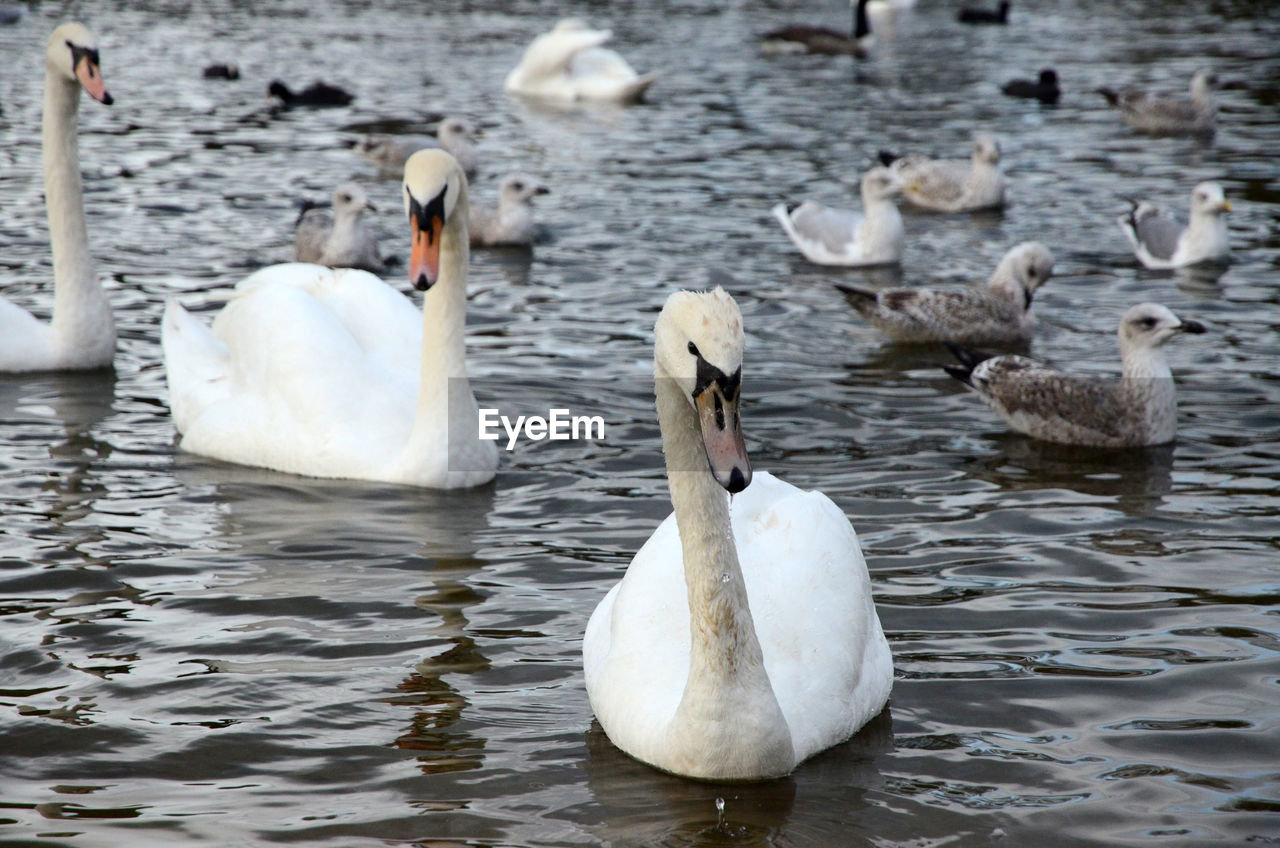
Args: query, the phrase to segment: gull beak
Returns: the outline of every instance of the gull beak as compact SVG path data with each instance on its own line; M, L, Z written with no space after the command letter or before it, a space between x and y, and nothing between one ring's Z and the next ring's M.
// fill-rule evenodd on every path
M1194 334L1202 334L1206 332L1207 328L1203 323L1193 320L1186 320L1181 322L1179 326L1175 328L1177 331Z
M740 423L738 396L736 392L732 398L725 397L720 386L713 382L694 398L695 405L699 418L702 438L710 469L717 482L731 494L735 494L748 487L752 476L751 466L746 451Z
M96 60L84 52L79 58L75 65L75 75L87 93L96 100L106 105L111 105L114 99L107 90Z
M545 185L540 184L535 188L534 193L536 195L546 195L551 193L550 189Z
M1231 206L1229 201L1224 200L1220 207L1223 212L1231 212Z

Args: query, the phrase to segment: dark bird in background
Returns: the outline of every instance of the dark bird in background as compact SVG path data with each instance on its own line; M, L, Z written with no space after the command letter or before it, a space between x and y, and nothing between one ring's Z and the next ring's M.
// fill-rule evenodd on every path
M867 12L868 0L856 0L853 9L853 27L851 36L829 28L804 24L791 24L770 31L761 36L763 47L767 52L778 53L844 54L864 57L874 41Z
M1045 103L1056 103L1060 96L1060 91L1057 74L1053 69L1047 68L1040 71L1037 81L1022 79L1013 79L1002 86L1001 91L1008 96L1038 99Z
M204 68L202 74L205 79L217 79L236 80L240 78L240 73L238 67L235 63L215 63Z
M345 106L352 102L354 96L343 89L321 82L315 82L306 88L296 92L292 91L281 81L275 80L270 83L268 90L270 95L279 99L286 106L301 106L318 107Z
M1011 4L1006 0L1002 0L997 10L970 8L963 8L958 15L958 22L969 24L1007 24Z

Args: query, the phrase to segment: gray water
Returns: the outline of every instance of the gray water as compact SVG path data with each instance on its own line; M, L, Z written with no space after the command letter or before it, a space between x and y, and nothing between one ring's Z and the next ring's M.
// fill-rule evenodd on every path
M753 34L792 18L843 25L844 4L538 4L151 3L38 4L20 25L0 29L0 284L6 297L47 316L51 276L40 172L39 115L43 43L62 15L95 27L114 107L83 101L81 150L91 242L122 333L115 374L0 376L0 844L29 846L316 845L570 845L981 846L1269 844L1280 840L1280 545L1280 236L1279 20L1271 3L1017 2L1009 28L958 28L952 4L922 2L869 59L760 56ZM307 479L213 463L178 451L167 408L157 322L171 296L208 318L239 278L289 256L296 204L356 177L379 204L384 253L407 253L396 182L380 182L348 146L366 128L425 134L444 113L469 115L485 132L473 197L493 198L498 176L518 167L552 186L537 212L548 234L532 253L476 252L472 263L468 359L480 399L520 414L561 406L608 421L604 442L519 446L491 486L460 494ZM620 755L593 722L581 675L580 638L591 611L669 508L651 396L651 325L670 290L723 284L742 305L748 331L744 426L755 466L834 498L859 531L897 674L890 710L854 739L770 784L716 787L663 776ZM1171 447L1117 453L1057 447L1015 436L938 367L945 350L888 346L857 318L832 283L958 284L984 278L1010 245L1040 239L1057 254L1057 274L1038 297L1037 357L1091 374L1116 372L1115 322L1129 304L1154 299L1212 329L1170 346L1180 401L1180 440ZM852 204L859 175L880 147L962 156L976 129L1000 136L1013 195L1004 215L906 216L909 245L901 272L824 270L800 259L766 212L783 198ZM618 46L640 70L665 70L646 106L557 111L508 99L500 83L531 37L569 13L615 28ZM1211 177L1226 186L1235 261L1223 274L1154 274L1137 266L1113 221L1135 195L1183 208L1193 183ZM1150 139L1129 132L1090 89L1133 81L1176 92L1206 64L1228 81L1216 140ZM351 108L271 113L264 92L273 76L301 85L321 77L358 95ZM1057 109L1000 97L999 83L1054 65L1067 91ZM238 61L241 81L203 81L204 63Z

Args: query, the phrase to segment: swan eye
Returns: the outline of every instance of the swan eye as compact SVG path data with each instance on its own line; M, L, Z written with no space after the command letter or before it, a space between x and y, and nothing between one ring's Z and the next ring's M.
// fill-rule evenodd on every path
M695 344L691 341L689 341L687 346L689 353L697 357L701 358L700 352Z

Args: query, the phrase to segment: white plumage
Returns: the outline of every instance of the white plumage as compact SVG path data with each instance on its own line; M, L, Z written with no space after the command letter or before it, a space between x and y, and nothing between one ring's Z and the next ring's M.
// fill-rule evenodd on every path
M639 101L646 90L658 77L657 73L638 74L626 60L614 51L601 46L613 38L610 30L592 30L580 19L566 19L559 22L552 30L537 37L526 50L520 62L507 76L504 84L505 90L512 94L563 102L600 101L624 103Z
M789 208L780 203L770 211L791 240L807 259L818 264L848 266L867 266L899 263L901 259L905 237L901 216L894 199L901 195L902 185L896 174L887 168L877 167L868 172L861 181L862 213L832 209L810 200Z
M1228 233L1223 214L1231 210L1220 185L1212 182L1203 182L1196 186L1190 197L1190 219L1186 224L1164 208L1145 201L1138 203L1130 213L1117 218L1118 224L1144 266L1155 269L1165 269L1228 259L1230 252Z

